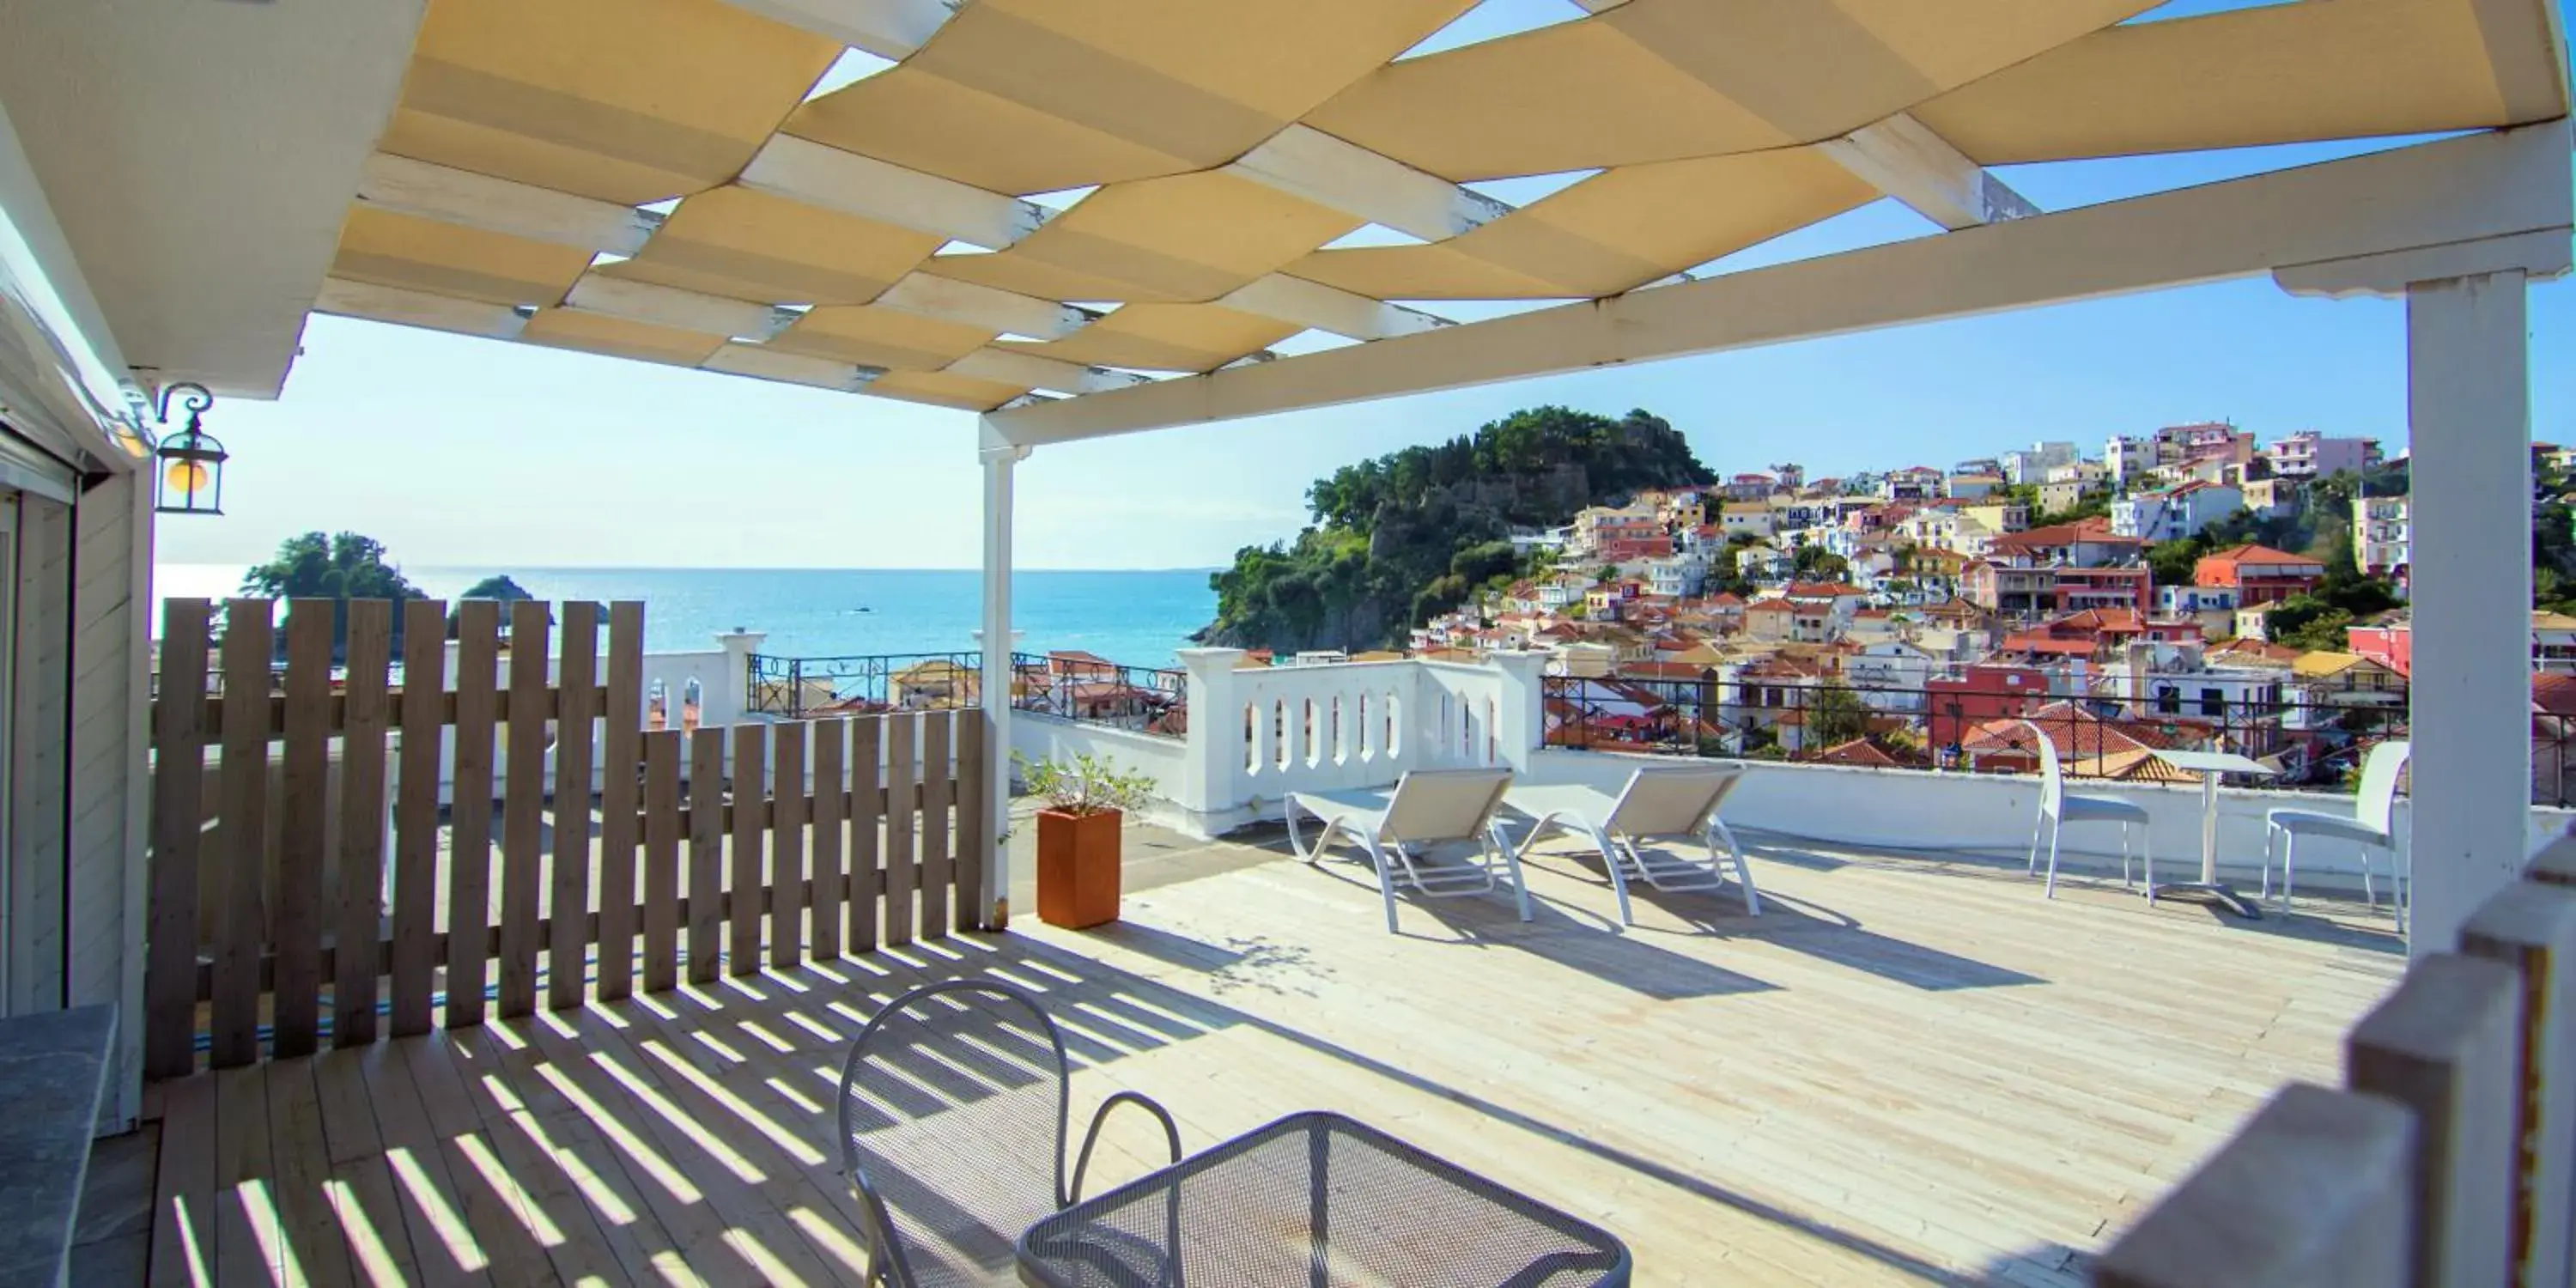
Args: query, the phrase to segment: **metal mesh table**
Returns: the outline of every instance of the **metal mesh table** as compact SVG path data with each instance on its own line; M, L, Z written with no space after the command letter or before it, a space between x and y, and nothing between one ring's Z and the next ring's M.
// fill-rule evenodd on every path
M1623 1244L1605 1231L1338 1114L1310 1111L1285 1118L1038 1221L1018 1242L1022 1281L1045 1288L1314 1288L1563 1288L1630 1283L1630 1255Z

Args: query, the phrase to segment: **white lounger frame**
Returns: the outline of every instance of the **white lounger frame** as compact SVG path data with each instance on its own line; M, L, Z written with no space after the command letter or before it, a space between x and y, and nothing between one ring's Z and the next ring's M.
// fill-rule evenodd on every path
M1715 891L1725 884L1730 866L1749 915L1761 913L1760 897L1742 849L1718 813L1725 800L1743 778L1744 770L1678 766L1636 769L1606 813L1596 818L1588 808L1565 806L1541 812L1520 843L1526 848L1553 827L1587 836L1602 855L1624 924L1633 925L1629 883L1637 878L1661 892ZM1657 839L1695 840L1708 850L1703 861L1639 844Z
M1531 903L1516 854L1494 818L1513 776L1506 768L1406 772L1390 796L1353 793L1290 793L1282 804L1293 851L1308 864L1320 863L1337 832L1355 845L1376 871L1390 933L1398 930L1397 886L1401 884L1428 898L1487 893L1506 883L1514 893L1520 920L1532 920ZM1477 861L1463 865L1433 865L1424 861L1429 846L1467 842L1477 846ZM1300 832L1297 819L1302 810L1321 824L1310 847Z

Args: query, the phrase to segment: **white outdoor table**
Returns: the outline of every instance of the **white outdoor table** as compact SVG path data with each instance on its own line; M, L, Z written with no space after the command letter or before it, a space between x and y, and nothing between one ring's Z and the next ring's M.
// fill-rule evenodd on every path
M2255 760L2233 752L2154 750L2155 758L2179 768L2203 775L2203 806L2201 868L2198 881L2166 883L2150 887L2150 900L2175 894L2200 895L2247 919L2260 919L2259 909L2217 878L2217 789L2221 775L2229 773L2270 776L2277 771Z

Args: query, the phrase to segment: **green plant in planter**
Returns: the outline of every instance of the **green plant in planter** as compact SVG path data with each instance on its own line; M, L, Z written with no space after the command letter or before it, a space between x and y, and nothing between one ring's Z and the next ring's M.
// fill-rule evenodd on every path
M1012 755L1029 793L1045 800L1048 811L1080 817L1113 812L1130 814L1140 811L1152 798L1158 782L1142 771L1121 771L1112 761L1086 753L1067 758L1052 757L1033 761L1016 752Z

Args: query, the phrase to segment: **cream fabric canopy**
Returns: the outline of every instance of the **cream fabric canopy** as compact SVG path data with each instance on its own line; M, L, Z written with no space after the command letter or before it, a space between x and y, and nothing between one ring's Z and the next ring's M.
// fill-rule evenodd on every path
M1412 59L1396 58L1473 7L1473 0L699 0L431 0L396 113L353 201L317 310L977 410L1245 362L1308 328L1368 341L1446 324L1425 301L1588 299L1648 288L1733 252L1892 194L1934 214L1915 191L1987 165L2517 125L2567 113L2552 0L2318 0L2132 24L2152 0L1593 0L1590 17ZM1519 209L1461 186L1489 179L1581 175ZM849 40L896 65L817 95ZM2026 211L1987 176L1983 207L1939 219L1953 227ZM1412 243L1326 248L1371 223L1410 234ZM1070 204L1021 198L1088 188Z

